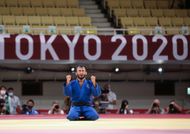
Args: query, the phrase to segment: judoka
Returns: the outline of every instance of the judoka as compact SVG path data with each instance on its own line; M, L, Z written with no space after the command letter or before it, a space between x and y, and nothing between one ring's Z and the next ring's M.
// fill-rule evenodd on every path
M93 96L96 97L97 97L101 94L101 90L99 86L96 82L96 78L93 74L91 77L91 81L86 79L87 71L85 66L77 66L76 70L76 74L77 78L75 80L71 80L71 75L67 75L66 78L66 82L64 85L64 93L65 95L70 97L71 99L71 107L67 116L67 119L72 120L78 120L82 117L84 117L85 120L97 120L99 117L98 113L96 111L92 106L92 100Z

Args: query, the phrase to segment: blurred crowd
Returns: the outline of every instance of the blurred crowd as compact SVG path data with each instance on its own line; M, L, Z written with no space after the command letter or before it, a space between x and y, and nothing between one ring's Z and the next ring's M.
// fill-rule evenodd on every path
M33 115L37 115L41 113L35 108L35 103L33 99L28 99L25 104L21 104L19 97L15 95L14 90L14 88L10 87L11 88L7 88L4 86L0 86L0 114L3 115L14 115L18 114ZM116 113L121 114L136 114L135 110L130 108L130 107L129 103L127 99L125 99L121 101L120 108L117 108L117 96L114 91L112 91L110 84L105 84L102 88L101 94L99 97L93 98L93 106L96 110L98 113L105 114L109 113L109 111L113 110L117 110ZM175 100L171 100L166 108L161 108L159 99L154 99L147 111L143 113L146 114L179 114L190 113L190 111L188 111L184 112L184 110ZM47 114L51 115L52 114L59 114L64 115L62 114L67 114L71 106L71 102L69 97L65 96L63 102L64 100L64 106L61 106L58 101L54 101L48 111Z

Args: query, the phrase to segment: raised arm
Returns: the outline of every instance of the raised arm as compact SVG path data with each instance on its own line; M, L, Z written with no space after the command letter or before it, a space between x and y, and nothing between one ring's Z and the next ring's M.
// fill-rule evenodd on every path
M70 81L71 81L71 75L67 75L66 78L66 83L64 83L64 95L67 96L72 96L72 89Z
M93 96L97 97L101 95L101 90L99 86L96 82L96 78L93 74L91 77L92 86L91 84L91 89Z

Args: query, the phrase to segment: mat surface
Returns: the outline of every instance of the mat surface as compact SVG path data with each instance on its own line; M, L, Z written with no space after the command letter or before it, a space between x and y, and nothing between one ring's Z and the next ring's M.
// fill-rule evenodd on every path
M56 116L41 115L37 116L0 116L0 129L2 134L40 134L78 134L108 134L164 134L190 134L190 115L134 115L130 116L120 115L101 115L99 120L95 121L68 121L65 116Z

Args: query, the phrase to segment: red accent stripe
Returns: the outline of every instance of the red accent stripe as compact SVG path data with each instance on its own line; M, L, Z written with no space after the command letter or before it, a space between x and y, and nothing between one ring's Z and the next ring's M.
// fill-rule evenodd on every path
M174 114L170 115L172 114L155 115L143 114L132 115L128 115L112 114L102 114L101 113L100 118L122 118L120 119L125 118L158 118L156 119L163 118L161 119L167 118L165 119L170 118L190 118L190 114ZM0 118L0 120L11 119L66 119L66 115L1 115Z

